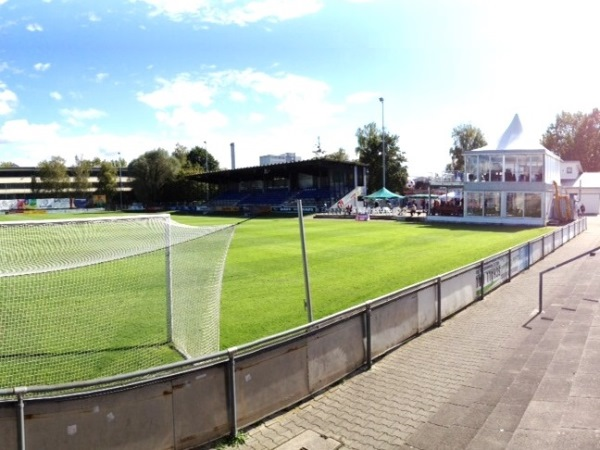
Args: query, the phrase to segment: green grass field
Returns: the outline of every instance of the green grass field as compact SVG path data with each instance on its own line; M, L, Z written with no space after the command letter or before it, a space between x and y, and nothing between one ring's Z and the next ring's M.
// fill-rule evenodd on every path
M386 221L357 222L350 220L330 220L305 217L305 231L314 318L318 319L363 302L468 264L546 233L547 228L482 227ZM305 291L298 217L285 218L259 218L241 222L237 227L227 258L223 282L221 313L221 349L241 344L307 323L307 313L304 307ZM162 342L165 332L160 316L162 305L140 305L134 298L148 298L151 291L165 289L148 282L148 286L130 285L117 304L108 308L101 306L115 299L88 293L87 298L63 300L89 310L89 319L92 323L98 315L111 311L120 322L121 332L107 338L106 347L127 347L129 342ZM28 326L35 326L45 315L39 304L27 311L7 310L0 305L0 326L7 316L18 317ZM242 219L198 216L174 215L174 220L187 225L210 225L239 223ZM116 357L107 351L99 365L97 373L90 374L89 378L106 374L104 366L124 368L112 360ZM157 364L172 361L176 356L165 347L147 348L156 354ZM11 220L75 217L90 217L82 215L15 216L0 216L0 221ZM148 326L131 323L128 307L144 311ZM60 352L60 339L48 336L40 346L43 350ZM53 382L60 365L47 377L35 383ZM18 287L10 292L5 291L3 296L20 296ZM113 273L116 278L125 276L117 267ZM62 337L60 327L48 331ZM4 386L2 374L5 370L0 370L0 387ZM94 328L84 322L82 330ZM106 277L104 284L114 283ZM78 356L65 354L65 359ZM120 286L123 280L115 280Z

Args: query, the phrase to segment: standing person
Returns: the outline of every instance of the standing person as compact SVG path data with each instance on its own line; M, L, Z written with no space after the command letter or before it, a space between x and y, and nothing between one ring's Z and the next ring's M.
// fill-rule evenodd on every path
M581 215L584 215L585 213L585 205L582 203L580 207L580 211Z

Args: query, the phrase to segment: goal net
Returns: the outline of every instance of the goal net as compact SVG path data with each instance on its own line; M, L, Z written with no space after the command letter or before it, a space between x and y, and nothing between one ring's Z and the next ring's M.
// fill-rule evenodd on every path
M0 222L0 388L31 385L65 383L137 371L188 358L199 357L219 350L220 295L225 259L235 226L186 227L171 220L168 214L92 219Z

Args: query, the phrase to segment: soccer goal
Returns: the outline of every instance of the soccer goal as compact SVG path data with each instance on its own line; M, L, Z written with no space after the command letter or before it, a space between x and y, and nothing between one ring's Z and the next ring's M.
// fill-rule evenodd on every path
M56 384L126 373L188 358L199 357L219 350L220 296L225 259L235 226L191 227L171 221L169 214L123 216L108 218L36 221L0 222L0 388L37 384Z

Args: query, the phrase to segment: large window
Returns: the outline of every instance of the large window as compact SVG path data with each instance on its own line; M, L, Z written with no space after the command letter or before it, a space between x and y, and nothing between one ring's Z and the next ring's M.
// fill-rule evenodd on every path
M520 193L508 192L506 195L506 217L523 217L524 207L524 194Z
M540 182L543 181L543 160L542 155L532 155L530 160L532 181Z
M525 182L530 182L530 177L529 158L526 156L517 156L517 177L518 181Z
M541 211L542 199L540 194L536 193L525 193L524 196L524 217L541 218Z
M501 207L500 204L500 192L485 192L484 197L484 216L500 216Z
M467 178L465 181L471 182L478 181L477 155L469 155L466 159L466 168Z
M505 173L504 182L513 182L517 180L517 159L515 156L511 156L507 155L505 158Z
M482 216L483 210L484 194L481 192L466 192L466 199L467 203L466 216Z
M490 181L502 181L503 173L503 156L491 156L490 161Z
M481 155L480 154L478 163L479 169L480 180L483 181L490 181L490 168L491 170L490 161L490 157L486 155Z

